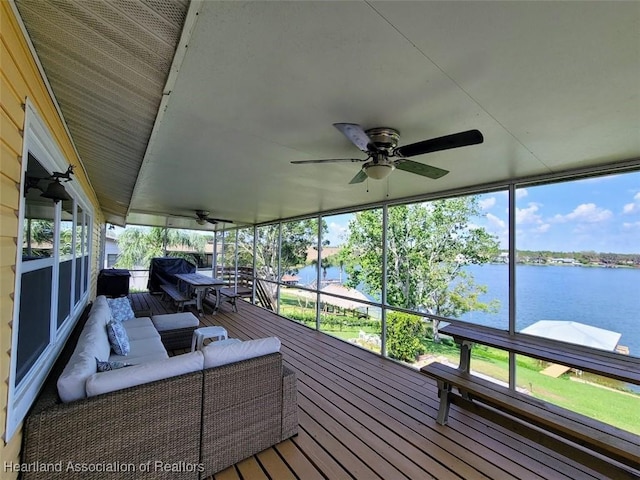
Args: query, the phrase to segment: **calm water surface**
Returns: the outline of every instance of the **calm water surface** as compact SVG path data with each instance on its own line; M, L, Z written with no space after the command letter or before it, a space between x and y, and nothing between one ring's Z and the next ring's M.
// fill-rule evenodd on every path
M640 356L640 269L563 266L549 266L517 265L516 270L516 328L520 330L540 320L562 320L578 322L621 333L620 344L629 347L631 355ZM500 302L499 312L495 314L472 312L464 315L462 319L489 326L506 329L508 325L508 266L504 264L489 264L480 266L469 266L466 270L474 276L476 283L487 286L489 292L481 299L485 301L495 299ZM307 284L315 279L316 272L315 267L307 267L299 271L300 283ZM327 279L346 279L346 275L335 266L327 269Z
M574 321L621 333L620 344L629 347L631 355L640 356L640 308L640 269L561 266L547 266L517 265L516 270L516 328L520 330L540 320L561 320ZM473 274L476 282L488 286L488 292L484 299L496 299L500 301L501 307L498 314L468 313L462 319L506 329L508 321L508 292L507 288L508 270L507 265L490 265L469 267L469 272Z

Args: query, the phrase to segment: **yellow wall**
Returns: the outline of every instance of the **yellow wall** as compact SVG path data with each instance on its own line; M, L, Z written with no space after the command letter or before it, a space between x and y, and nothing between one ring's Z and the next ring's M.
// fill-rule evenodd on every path
M76 155L61 119L49 94L9 2L1 0L0 5L0 240L0 403L2 407L0 414L0 429L5 437L12 330L13 302L19 218L18 213L20 197L21 161L23 143L22 134L25 113L23 107L26 98L30 99L69 163L80 167L81 163ZM97 199L85 176L82 168L75 168L73 180L79 182L94 208L93 245L90 285L91 298L95 296L100 226L104 221ZM5 462L19 462L21 432L17 432L8 443L3 441L0 457L0 470ZM0 471L0 478L11 478L6 472Z

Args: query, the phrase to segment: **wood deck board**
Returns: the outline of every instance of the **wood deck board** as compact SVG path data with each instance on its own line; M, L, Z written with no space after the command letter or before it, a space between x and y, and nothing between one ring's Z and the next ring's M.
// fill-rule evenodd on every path
M237 471L234 465L214 475L213 478L215 480L242 480Z
M274 448L269 448L256 455L263 468L267 473L270 478L285 480L296 480L296 477Z
M235 465L240 475L242 479L260 480L269 480L269 478L264 471L261 466L257 459L257 456L253 456L242 461Z
M506 444L489 437L479 444L473 435L484 435L487 425L482 423L475 432L462 425L459 430L448 428L439 429L444 438L437 436L435 420L437 408L437 391L434 383L427 379L419 379L415 384L428 384L433 392L427 400L423 391L418 393L397 387L396 376L415 372L404 367L323 334L311 330L294 322L282 321L277 323L255 322L255 314L251 312L243 318L242 313L231 315L222 323L222 313L209 318L215 322L223 324L239 338L257 338L270 335L275 335L290 340L281 350L292 353L289 358L307 358L315 367L310 371L301 364L292 365L297 371L306 372L311 381L328 375L335 384L349 384L360 397L359 401L373 400L387 409L382 414L403 418L403 431L417 430L426 439L434 438L429 450L437 448L447 461L442 461L441 455L435 456L437 461L454 468L461 478L558 478L558 470L540 464L538 459L548 456L548 451L537 449L530 450L534 464L527 468L512 461L513 456L520 455L520 446L509 436ZM399 395L404 403L400 408L391 407ZM386 374L381 375L376 367L381 363L385 364ZM451 478L454 474L450 471L439 474L438 478ZM579 478L586 474L579 469L577 474L568 478ZM431 408L431 416L424 413L426 408ZM367 362L371 372L361 366ZM373 386L366 382L380 382ZM336 368L327 368L327 363ZM323 364L318 363L318 359L322 359ZM466 416L461 410L461 418ZM467 432L462 437L459 432ZM360 367L354 370L354 364ZM408 409L407 404L413 407Z
M403 434L417 429L424 439L435 438L433 428L437 405L435 384L427 383L434 393L426 400L424 390L418 391L397 388L396 378L409 372L415 374L413 370L381 358L359 348L355 348L326 335L315 332L294 322L285 321L275 324L252 321L254 317L252 313L247 317L231 316L244 332L240 331L238 336L245 335L253 338L270 335L289 336L292 350L310 359L316 369L310 374L313 379L326 375L336 375L333 383L360 387L353 390L362 397L358 401L372 399L385 407L384 416L404 418ZM501 478L508 474L513 478L556 478L558 474L572 478L589 478L582 465L572 468L566 464L567 459L562 456L559 464L552 460L555 453L523 438L499 427L493 429L503 433L501 442L485 433L490 424L479 422L475 431L465 424L469 417L463 409L460 416L462 423L458 429L443 428L445 439L436 437L428 450L437 460L447 466L453 465L456 472L463 478ZM360 368L349 373L349 368L357 363L359 359L372 363L373 372L363 375ZM534 465L523 466L512 461L514 455L521 455L523 449ZM336 368L317 368L318 358L336 366ZM399 408L392 406L398 396L413 409L401 403ZM380 375L377 366L381 363L386 364L386 374ZM443 451L445 458L450 456L452 451L455 458L445 463L442 457ZM481 444L477 442L475 435L486 437ZM433 414L426 416L424 410L431 407ZM425 379L420 379L416 384L425 384ZM361 396L363 391L370 393L368 397ZM451 473L438 477L449 478ZM297 370L306 371L303 365ZM433 454L434 447L440 454ZM365 382L380 382L373 385ZM463 471L470 466L472 471Z
M358 388L359 397L353 402L370 407L373 416L381 415L388 421L397 418L401 419L395 427L407 437L413 436L415 444L427 449L423 455L432 455L434 450L439 452L437 462L433 462L429 469L439 478L449 478L454 474L441 465L452 466L462 478L503 478L506 469L512 474L520 474L522 478L544 478L527 469L512 465L509 460L502 470L500 457L489 447L493 447L508 457L516 452L509 452L513 448L508 444L501 444L497 442L489 442L484 445L478 445L472 437L461 437L449 428L442 428L437 431L424 425L434 423L438 403L431 405L432 415L428 416L422 411L428 406L423 402L424 398L416 399L398 390L392 379L383 378L389 381L377 387L364 382L360 379L349 378L349 374L345 375L337 375L330 369L316 367L318 357L314 354L312 345L305 345L303 351L310 356L311 367L299 364L291 365L298 371L312 371L312 382L319 382L325 376L334 386L350 382ZM398 402L398 396L405 404L399 408L392 405ZM319 354L331 357L331 353L322 348ZM364 376L370 382L380 381L371 376ZM258 331L255 336L266 336L268 332ZM369 353L357 349L360 353L378 359ZM449 439L448 435L456 435L457 441ZM341 364L340 360L330 360L330 362ZM401 370L408 370L404 367L394 365ZM326 338L325 335L310 332L321 337ZM460 449L460 442L466 449ZM433 399L438 394L434 390ZM425 393L420 393L421 398Z
M310 460L298 447L292 440L287 440L282 442L274 447L284 459L291 470L296 476L298 478L306 480L323 480L324 478L320 472Z
M509 470L511 475L520 474L520 478L542 478L532 471L513 464L510 460L500 469L501 458L489 447L493 447L508 458L518 452L511 447L511 440L506 444L490 441L479 446L472 436L460 438L457 433L446 427L438 429L441 435L425 425L434 424L437 410L437 392L434 383L431 405L424 403L424 392L417 393L418 398L408 395L396 384L394 372L389 371L389 376L381 376L387 383L371 386L369 382L379 382L373 375L374 371L364 375L360 370L352 371L343 370L344 365L360 365L356 359L361 355L372 358L375 363L384 360L358 348L350 348L355 351L347 358L339 353L344 342L338 342L337 349L330 351L331 345L314 350L315 346L311 344L303 344L299 332L293 332L295 338L291 340L291 345L298 343L301 348L298 357L307 358L311 366L295 363L291 365L296 371L310 373L312 382L318 382L323 378L328 378L333 385L339 385L345 383L359 387L356 391L359 395L356 401L359 404L367 404L389 419L398 418L402 420L395 427L403 431L403 435L410 436L415 431L416 444L425 447L431 452L435 449L441 451L437 460L447 466L454 466L461 478L501 478ZM230 330L230 335L241 337L249 332L253 334L245 338L273 335L283 336L283 331L264 330L255 325L256 330L249 330L249 326L244 323L242 331L230 325L226 325ZM311 331L291 322L283 328L291 327L293 330L304 329L317 341L337 342L325 335ZM438 462L429 467L439 478L452 477L451 470L444 469ZM336 370L318 367L318 358L325 358L327 362L337 366ZM397 372L406 373L409 369L390 362ZM406 404L400 409L391 405L398 402L398 397ZM425 408L432 410L429 416L424 413ZM457 440L450 440L447 435L455 435ZM428 379L421 379L422 384L431 383ZM460 442L466 449L460 449ZM556 475L555 470L549 474ZM483 473L477 470L483 468Z
M226 327L230 337L246 339L276 336L281 339L284 362L298 373L300 429L299 435L212 477L218 480L242 478L259 478L340 479L451 478L551 479L606 478L588 467L455 405L451 407L449 427L436 424L438 400L435 382L414 370L324 334L312 330L243 301L238 301L238 314L232 311L230 305L224 303L217 314L200 316L201 325L220 325ZM158 313L171 313L171 306L148 294L132 294L135 309L137 303Z

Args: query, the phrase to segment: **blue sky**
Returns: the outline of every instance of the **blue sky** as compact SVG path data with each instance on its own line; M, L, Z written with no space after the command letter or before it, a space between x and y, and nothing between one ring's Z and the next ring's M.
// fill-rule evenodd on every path
M612 175L562 183L518 189L516 204L516 236L517 248L521 250L584 251L623 253L640 253L640 172L628 174ZM503 249L507 248L507 228L508 224L506 192L483 194L480 201L485 217L474 219L474 223L485 228L491 233L497 236ZM332 245L342 245L350 214L326 217L329 230L327 237Z

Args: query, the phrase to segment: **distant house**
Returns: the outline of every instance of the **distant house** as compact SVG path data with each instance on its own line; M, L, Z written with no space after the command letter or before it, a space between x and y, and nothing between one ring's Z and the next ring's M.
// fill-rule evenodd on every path
M509 253L507 252L501 252L496 258L495 256L494 262L503 263L509 263Z
M120 253L120 250L118 246L117 238L108 228L107 230L105 240L105 245L104 264L103 268L110 268L114 267Z
M296 276L286 274L281 277L281 282L285 285L295 285L299 283L300 278Z
M342 247L338 246L336 247L322 246L321 258L323 259L331 256L336 254L340 251ZM307 260L306 258L307 264L317 259L317 250L313 247L308 247L307 252Z
M549 258L549 263L554 264L575 265L579 265L579 262L572 258L551 258L550 260Z

